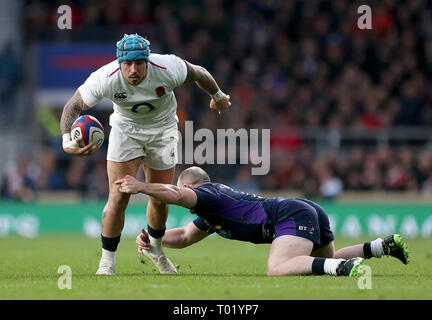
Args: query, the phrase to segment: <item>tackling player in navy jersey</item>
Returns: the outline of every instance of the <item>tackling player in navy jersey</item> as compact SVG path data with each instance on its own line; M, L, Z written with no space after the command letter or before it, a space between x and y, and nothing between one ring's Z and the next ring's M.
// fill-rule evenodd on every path
M379 238L374 241L343 248L335 252L334 245L334 238L327 215L322 207L307 199L266 198L234 190L226 185L211 182L206 172L199 167L192 167L183 171L179 176L177 186L172 185L140 182L130 175L116 181L120 192L131 194L144 193L167 203L179 205L189 209L199 217L185 227L168 230L163 237L162 245L171 248L184 248L203 239L214 232L225 238L260 243L271 243L270 252L268 259L268 276L289 275L328 274L338 276L357 276L360 272L364 258L379 257L386 255L396 257L404 263L408 264L408 251L407 246L398 234L391 235L383 239ZM136 240L139 252L151 249L147 233L144 228Z

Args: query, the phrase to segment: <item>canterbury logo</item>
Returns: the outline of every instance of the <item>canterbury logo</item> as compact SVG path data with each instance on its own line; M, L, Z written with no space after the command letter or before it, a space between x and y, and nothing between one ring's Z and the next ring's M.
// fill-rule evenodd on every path
M114 99L118 99L118 100L122 99L126 99L127 97L127 96L126 92L121 92L119 93L115 93L114 95Z

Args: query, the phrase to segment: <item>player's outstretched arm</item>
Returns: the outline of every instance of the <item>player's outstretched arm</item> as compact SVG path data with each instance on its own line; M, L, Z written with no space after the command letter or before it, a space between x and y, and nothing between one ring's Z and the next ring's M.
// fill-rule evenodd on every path
M93 148L94 142L84 147L80 147L79 141L71 140L70 134L72 125L77 118L78 118L82 111L89 109L89 108L83 101L81 95L77 89L75 93L68 101L65 105L63 109L62 115L60 121L60 128L62 133L63 143L63 148L66 153L74 155L82 156L89 155L97 151L97 148Z
M209 94L212 98L210 102L210 108L217 110L219 114L224 113L231 104L230 101L230 96L223 93L220 89L215 80L212 76L204 67L195 65L185 61L188 70L187 73L186 79L184 83L196 82L197 85L204 91Z
M127 174L124 178L116 180L115 183L119 187L119 191L125 193L131 194L142 193L146 194L168 204L173 204L181 206L187 208L194 208L197 202L197 198L196 194L193 190L186 188L180 188L174 185L158 183L146 183L138 181L137 179Z
M201 230L195 226L193 222L190 222L186 227L178 228L171 229L166 231L161 244L165 247L181 249L191 245L201 240L210 235L210 234ZM138 247L138 252L141 252L141 250L150 250L150 243L147 231L143 228L141 232L136 238L136 243Z

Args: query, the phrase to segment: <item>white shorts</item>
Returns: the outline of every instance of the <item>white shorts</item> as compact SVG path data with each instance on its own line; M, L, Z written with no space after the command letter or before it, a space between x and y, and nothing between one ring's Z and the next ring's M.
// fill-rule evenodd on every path
M148 167L157 170L166 170L176 166L178 159L177 154L178 132L177 124L155 128L150 128L146 129L126 123L116 121L111 124L111 131L109 137L107 156L107 160L118 162L125 162L139 157L143 157L143 164Z

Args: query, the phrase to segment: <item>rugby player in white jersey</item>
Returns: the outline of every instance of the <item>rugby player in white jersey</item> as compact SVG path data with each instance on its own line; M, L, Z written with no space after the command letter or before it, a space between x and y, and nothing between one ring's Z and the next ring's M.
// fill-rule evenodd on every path
M116 260L115 255L124 225L125 211L131 195L120 192L114 182L126 175L136 176L140 166L143 165L146 182L172 184L177 161L178 119L176 113L177 103L172 89L186 83L195 82L204 91L211 96L210 107L220 114L224 113L230 104L230 97L222 92L209 72L204 68L190 63L174 55L150 54L149 41L138 34L124 36L117 44L117 59L94 72L88 78L78 89L64 107L60 122L63 139L63 148L66 153L78 156L88 156L96 151L93 144L83 146L70 138L71 126L81 112L94 106L104 97L113 101L114 112L110 115L110 132L107 155L107 169L110 189L108 199L102 214L102 256L96 274L111 275L115 273ZM161 243L168 214L168 205L150 196L147 208L148 231L152 249L146 254L155 264L161 273L168 274L177 273L176 268L163 252Z

